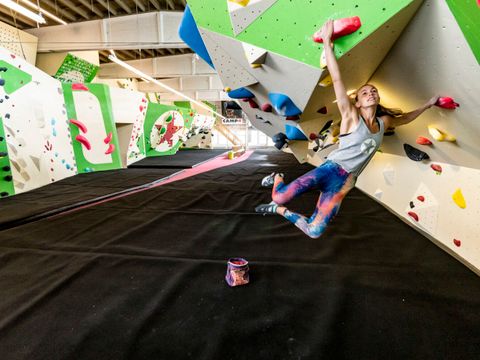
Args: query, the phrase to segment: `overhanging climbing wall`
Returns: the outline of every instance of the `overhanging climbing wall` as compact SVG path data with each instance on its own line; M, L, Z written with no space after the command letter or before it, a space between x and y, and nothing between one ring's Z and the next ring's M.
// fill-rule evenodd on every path
M434 107L410 124L397 128L394 136L386 137L381 148L382 152L377 154L356 183L358 187L377 199L406 221L471 267L480 273L480 221L480 149L478 140L480 133L480 124L478 114L478 95L480 91L480 73L479 64L468 38L457 21L457 9L453 12L444 1L429 0L425 2L405 32L370 81L378 86L383 103L388 106L399 107L407 111L417 108L435 94L453 97L461 106L455 110L447 110ZM407 157L403 149L405 142L427 153L431 159L415 163ZM457 6L469 11L468 16L480 20L480 7L473 0ZM456 141L437 141L429 131L429 126L447 134ZM415 143L419 135L428 138L433 145L422 145ZM480 21L470 24L470 33L480 34Z
M27 191L67 177L76 174L76 162L72 151L68 120L65 108L61 83L36 68L17 56L0 47L0 120L1 124L0 145L1 152L0 161L0 191L4 196Z
M358 31L335 41L335 51L344 74L347 88L357 88L371 76L414 14L420 4L420 0L399 0L375 4L368 0L351 1L343 0L330 2L305 0L291 1L256 0L243 2L220 0L209 1L191 0L189 5L208 53L230 97L247 100L240 104L255 127L270 136L279 133L286 133L288 121L294 121L300 125L295 127L297 132L303 133L302 139L290 144L290 148L299 160L306 161L317 155L307 141L309 133L316 133L330 120L339 121L332 88L328 80L328 72L320 67L320 57L323 46L312 41L312 35L329 18L337 19L358 16L362 24Z

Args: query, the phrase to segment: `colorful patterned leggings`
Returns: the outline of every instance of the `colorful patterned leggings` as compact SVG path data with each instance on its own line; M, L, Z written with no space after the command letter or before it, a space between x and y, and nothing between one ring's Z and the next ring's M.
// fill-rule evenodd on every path
M328 160L325 163L293 181L289 185L285 184L282 178L277 176L272 191L272 198L278 205L283 205L302 194L310 190L320 190L321 194L317 202L316 208L310 219L304 216L293 212L287 209L283 216L294 224L311 238L317 238L321 236L325 230L329 222L337 213L340 207L341 202L345 196L355 185L356 177L346 171L339 165L332 161Z

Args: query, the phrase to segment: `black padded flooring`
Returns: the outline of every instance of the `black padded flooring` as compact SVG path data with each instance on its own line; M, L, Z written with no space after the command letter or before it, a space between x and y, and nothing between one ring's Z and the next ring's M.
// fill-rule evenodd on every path
M280 216L263 216L252 212L255 205L269 200L269 191L259 187L260 178L271 172L281 170L291 179L310 169L309 165L298 165L292 156L276 151L256 151L249 160L68 214L38 221L0 232L0 353L3 359L429 359L474 359L480 351L480 282L477 276L371 199L355 189L347 197L338 216L319 240L311 240ZM242 256L250 261L251 284L229 289L224 280L227 258ZM295 209L309 214L313 209L318 194L308 193L291 205Z
M153 157L144 159L138 162L146 161L143 165L135 165L139 162L132 164L129 169L123 169L79 174L27 192L6 198L0 199L0 230L9 228L38 219L61 210L79 206L116 193L147 184L171 175L177 172L213 158L227 151L223 149L203 149L201 150L183 150L172 156Z
M174 156L167 156L147 157L130 165L129 168L190 168L195 165L211 158L227 152L229 150L223 149L187 149L178 151Z

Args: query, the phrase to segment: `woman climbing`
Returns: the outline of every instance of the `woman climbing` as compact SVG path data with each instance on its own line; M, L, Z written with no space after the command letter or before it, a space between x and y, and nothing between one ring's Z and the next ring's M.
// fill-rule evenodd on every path
M258 205L255 209L256 212L266 214L280 214L293 223L311 238L318 238L323 234L329 222L336 214L345 195L354 187L356 179L371 159L382 142L385 129L392 128L410 123L426 110L436 103L438 96L434 97L423 106L413 111L406 113L385 108L379 104L380 99L378 91L375 86L368 84L363 85L357 90L354 105L347 94L334 53L332 40L333 28L333 20L328 20L321 29L327 66L332 79L337 102L341 117L339 147L328 155L326 160L323 164L288 184L284 184L283 175L273 173L262 180L262 186L268 187L273 186L271 203ZM283 205L300 195L311 190L319 190L321 194L317 202L316 209L310 218L290 211Z

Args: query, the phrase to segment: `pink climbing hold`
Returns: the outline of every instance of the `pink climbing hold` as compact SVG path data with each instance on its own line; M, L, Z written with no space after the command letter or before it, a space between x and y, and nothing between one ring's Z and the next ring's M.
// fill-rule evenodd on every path
M361 22L359 16L354 16L354 17L338 19L333 21L333 30L332 41L338 38L352 33L358 30L361 26ZM323 40L321 36L321 30L316 32L313 36L313 40L318 43L323 43Z
M436 106L447 109L455 109L460 106L460 105L453 100L453 98L449 97L440 97L435 104Z
M83 133L86 133L87 131L87 127L83 123L79 121L74 119L70 119L69 122L73 124L79 128Z
M416 143L422 145L432 145L432 142L427 138L420 136L416 139Z
M140 112L142 112L144 108L141 104L139 107Z
M409 213L408 211L408 215L417 222L419 221L419 219L418 215L414 212L410 211Z
M105 153L107 155L111 154L115 149L115 148L114 144L109 144L109 146Z
M111 142L112 138L112 132L110 132L104 140L104 143L107 144Z
M461 245L461 240L455 239L453 239L453 243L458 247L462 246Z
M89 141L82 135L77 135L75 138L76 140L86 147L87 150L91 150L91 145Z
M84 84L80 83L73 83L72 86L72 90L89 91L89 90Z
M272 105L269 103L264 103L266 104L262 104L261 109L262 111L267 112L272 112Z

